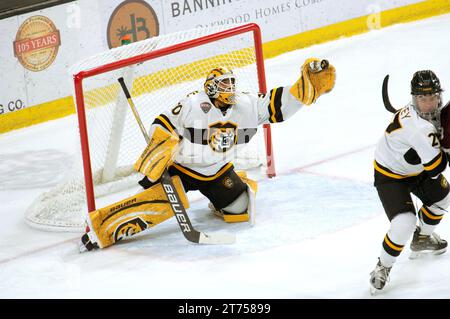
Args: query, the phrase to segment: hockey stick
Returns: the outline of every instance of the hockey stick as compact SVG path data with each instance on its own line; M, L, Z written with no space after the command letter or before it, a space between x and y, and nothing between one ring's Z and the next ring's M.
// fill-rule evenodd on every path
M192 225L178 193L166 168L161 176L161 182L164 191L168 199L174 214L182 232L186 239L194 243L207 244L231 244L235 242L235 236L231 234L216 233L207 235L194 229ZM145 139L147 144L151 141L138 113L124 80L122 76L118 80L123 90L129 105Z
M386 75L383 81L382 90L382 96L384 105L386 109L387 110L392 113L396 113L398 110L395 109L392 105L389 98L388 91L388 85L389 75ZM449 106L450 106L450 101L442 108L443 109L444 109Z
M383 81L382 90L382 96L384 105L386 109L387 110L392 113L396 113L398 110L395 109L392 105L389 99L388 92L388 85L389 75L386 75Z
M450 101L442 108L443 109L444 109L450 106Z

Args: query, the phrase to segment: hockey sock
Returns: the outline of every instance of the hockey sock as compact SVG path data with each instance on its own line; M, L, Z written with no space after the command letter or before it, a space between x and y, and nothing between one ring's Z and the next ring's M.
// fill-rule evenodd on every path
M395 262L397 257L399 256L405 245L410 238L414 232L416 225L416 217L414 213L410 212L405 212L407 213L402 213L396 216L392 219L390 228L385 237L383 241L382 248L380 255L380 259L382 264L386 267L391 267Z
M430 207L424 206L421 207L418 213L420 221L420 234L423 235L431 235L436 227L440 222L444 216L444 212L440 209L437 209L434 205Z

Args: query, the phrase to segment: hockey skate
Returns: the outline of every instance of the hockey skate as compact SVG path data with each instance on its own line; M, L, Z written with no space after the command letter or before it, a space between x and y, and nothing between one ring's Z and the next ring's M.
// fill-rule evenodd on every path
M91 251L99 248L98 243L97 245L98 240L97 236L96 236L94 231L92 231L92 226L90 222L90 218L88 217L86 221L87 230L90 230L84 234L81 238L79 244L79 252L82 253L87 251Z
M431 235L420 235L420 229L421 228L417 227L414 233L412 241L410 245L411 253L409 257L411 259L415 259L421 256L426 255L439 255L445 253L447 248L447 241L440 238L440 236L433 232Z
M79 249L80 253L93 250L99 248L98 244L92 241L88 233L85 233L81 238L79 245Z
M370 291L372 295L380 291L385 287L386 283L390 280L389 276L390 270L391 272L392 267L386 267L382 265L380 259L378 259L378 262L375 268L371 273L370 283L371 285Z
M224 218L223 215L223 210L221 209L216 209L214 205L210 202L209 201L208 207L214 215L223 219Z

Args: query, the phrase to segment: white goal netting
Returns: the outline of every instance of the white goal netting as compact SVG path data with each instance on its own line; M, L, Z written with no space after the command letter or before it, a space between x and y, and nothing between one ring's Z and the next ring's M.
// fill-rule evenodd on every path
M137 180L142 177L132 171L132 166L145 147L145 142L121 89L117 79L123 77L131 93L134 102L145 126L149 128L155 117L165 110L173 107L190 92L203 89L203 83L207 74L213 67L224 66L233 70L237 78L237 91L259 92L254 42L252 31L166 54L150 59L138 59L141 55L184 44L215 34L223 32L228 28L196 29L165 35L126 45L96 55L80 62L71 69L72 75L98 68L99 74L84 79L82 88L87 131L87 139L82 139L82 144L88 145L96 208L115 202L109 195L120 192L122 198L136 191ZM26 211L26 221L30 226L51 231L83 231L85 215L87 211L84 171L80 145L76 153L78 157L67 179L53 189L39 196ZM235 167L243 169L265 165L265 146L262 131L254 137L250 145L239 150L234 161ZM107 66L113 63L122 63L122 67L108 72Z

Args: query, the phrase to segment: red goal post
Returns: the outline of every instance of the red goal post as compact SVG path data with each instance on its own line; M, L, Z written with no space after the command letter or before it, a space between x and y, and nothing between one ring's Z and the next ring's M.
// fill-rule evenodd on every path
M260 93L267 93L262 46L262 41L260 28L257 24L252 23L240 26L174 45L118 61L107 64L88 70L81 71L74 75L74 80L77 112L80 134L86 192L87 198L88 211L94 211L96 208L92 172L90 158L90 153L86 121L85 107L83 87L83 80L90 77L136 64L170 54L223 39L235 36L242 33L252 32L254 41L259 90ZM267 174L270 178L275 176L275 170L270 125L265 123L264 127L266 148L267 166Z

